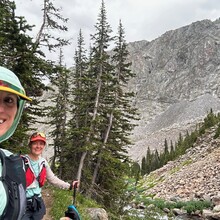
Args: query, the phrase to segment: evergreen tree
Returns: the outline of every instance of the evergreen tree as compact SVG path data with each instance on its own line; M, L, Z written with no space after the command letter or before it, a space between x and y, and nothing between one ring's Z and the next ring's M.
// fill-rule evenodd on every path
M140 178L141 168L138 162L133 162L131 166L131 176L135 178L135 186L137 186L137 184Z
M51 98L52 103L55 105L48 108L49 110L48 115L51 119L50 123L53 128L51 132L51 136L52 136L54 141L53 145L54 151L54 156L52 160L51 167L54 171L55 167L55 162L57 162L59 166L59 168L58 173L61 178L65 178L63 170L66 163L66 155L68 151L66 149L67 131L66 133L67 125L68 102L69 94L69 83L68 85L69 72L62 63L63 63L63 57L62 50L60 50L59 65L59 71L56 77L52 80L52 84L53 84L57 91L54 91L53 95Z
M164 144L164 163L166 164L169 160L169 152L167 139L165 139Z
M135 109L131 107L130 102L132 96L133 98L133 93L125 93L123 90L127 83L130 78L135 75L129 69L131 63L126 62L128 52L126 48L127 45L124 38L124 30L120 21L118 31L118 35L116 39L116 46L114 50L113 49L114 54L112 58L115 68L114 72L108 74L113 74L112 76L108 76L108 81L105 86L105 95L102 100L105 106L103 112L104 123L102 130L102 139L103 145L101 145L98 151L97 155L98 157L95 169L93 174L92 185L94 184L97 177L98 171L100 168L101 161L106 155L100 156L103 152L107 153L112 154L111 148L111 144L107 147L113 137L119 139L118 143L114 140L114 145L118 145L118 155L116 155L116 160L120 158L120 159L125 158L125 154L126 152L123 148L123 146L130 143L128 139L126 139L129 135L133 125L130 121L134 119ZM122 152L122 155L119 153Z
M83 35L81 30L80 30L77 43L77 47L74 58L75 64L74 69L71 76L72 82L72 86L70 89L71 98L70 105L70 111L71 115L69 123L68 135L69 139L69 153L68 157L69 163L72 168L72 178L75 179L75 175L77 172L77 166L80 162L80 158L82 154L86 149L84 148L85 144L86 137L89 127L91 118L89 115L89 111L91 103L89 98L90 88L90 80L87 75L88 75L88 60L86 56L86 51L84 48L85 45ZM81 188L87 180L85 179L81 179ZM85 170L87 166L84 167L84 172L87 173Z
M216 124L216 116L214 114L212 109L210 109L210 111L204 119L204 126L205 130L207 128L209 128Z
M150 148L148 147L147 151L146 160L146 174L150 173L152 170L152 156Z
M110 76L109 72L112 71L112 68L108 61L109 61L109 56L107 52L107 49L112 38L110 34L112 31L107 21L105 6L103 0L102 3L99 16L98 17L98 21L95 26L96 32L91 38L94 42L93 46L91 49L91 55L88 72L90 80L90 92L91 93L87 94L89 99L90 99L93 106L89 111L90 119L90 123L88 127L88 133L87 133L85 146L86 150L82 154L77 174L77 179L81 179L82 171L85 161L86 157L90 150L91 154L91 149L94 150L98 147L98 141L100 145L98 126L97 122L98 124L103 119L99 113L101 104L100 103L101 95L101 91L103 97L105 90L103 87L109 82L107 81Z
M107 207L110 207L116 211L118 207L122 207L118 204L123 201L123 194L126 186L122 176L126 174L127 165L120 161L128 161L127 156L127 152L125 146L131 145L129 138L130 133L134 126L132 120L136 119L136 109L130 105L133 97L133 93L126 93L124 90L127 85L129 79L131 79L134 75L129 68L131 64L127 62L128 51L127 50L127 45L125 41L124 30L120 21L118 31L118 35L115 39L116 46L113 51L114 53L112 58L112 62L114 66L114 69L109 65L107 76L103 74L103 88L100 94L100 102L104 108L99 108L99 124L98 124L101 136L100 137L101 143L97 145L99 149L95 155L95 168L93 174L92 183L90 190L94 191L93 187L98 185L99 187L98 191L107 191L107 193L102 201ZM109 192L114 192L114 196L110 196ZM109 184L111 181L114 185Z
M141 174L142 176L146 174L147 172L147 164L146 159L147 158L143 157L141 163Z
M131 64L126 62L128 54L124 37L124 31L120 22L119 30L119 34L116 40L116 45L112 61L107 50L111 42L114 38L110 36L112 31L107 21L104 2L103 0L98 18L98 21L95 26L96 31L92 38L93 44L91 48L88 66L87 67L79 46L76 52L75 60L74 85L73 93L74 97L74 101L71 108L72 110L71 126L70 133L74 139L79 138L77 142L79 146L76 151L81 154L77 177L83 183L81 185L87 194L91 196L109 208L113 208L118 211L119 203L124 202L122 197L125 186L125 182L122 177L129 170L126 146L130 144L129 135L134 126L132 120L136 119L136 110L132 105L131 101L133 97L133 93L126 93L124 90L130 78L135 75L131 72L129 68ZM77 45L81 45L82 41L80 39ZM86 187L86 184L91 187Z
M153 155L152 161L152 165L151 168L152 166L152 171L153 171L159 168L160 166L160 159L159 154L157 150L158 149L156 149Z
M175 151L172 140L170 142L170 158L172 161L175 157Z
M55 7L51 0L43 0L43 10L42 8L43 14L43 18L41 26L36 38L35 43L35 47L34 45L33 50L36 50L39 46L42 47L46 47L49 51L53 51L69 44L69 40L59 37L54 36L53 31L58 31L65 32L69 29L64 25L67 23L68 19L63 17L60 13L61 13L61 9ZM60 23L65 23L63 24Z

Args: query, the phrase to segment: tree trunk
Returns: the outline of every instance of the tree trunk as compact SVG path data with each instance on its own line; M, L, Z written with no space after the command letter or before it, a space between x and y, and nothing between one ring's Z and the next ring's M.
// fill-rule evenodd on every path
M94 128L93 127L93 123L96 118L97 113L98 109L100 93L102 84L101 80L102 72L102 67L100 67L100 71L98 77L98 87L96 95L95 104L93 113L93 117L91 123L89 132L86 138L86 146L88 142L89 143L91 135L91 134ZM77 178L80 182L81 180L82 170L83 168L86 156L87 156L88 150L85 152L84 151L81 157L79 166L77 174Z

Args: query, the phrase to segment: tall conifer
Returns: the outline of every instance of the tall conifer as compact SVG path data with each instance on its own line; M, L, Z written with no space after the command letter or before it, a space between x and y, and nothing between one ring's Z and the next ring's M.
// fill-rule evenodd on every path
M90 92L88 96L91 101L91 109L89 109L90 121L89 129L86 137L85 150L82 154L79 166L77 175L78 179L81 179L82 171L88 152L90 155L93 150L97 149L100 144L100 133L98 128L103 118L101 117L100 108L102 102L101 99L103 98L105 90L108 80L109 73L112 69L112 67L109 63L109 56L107 52L109 45L113 38L110 35L112 31L107 21L106 15L106 11L104 1L102 1L100 12L97 23L95 26L96 32L91 38L94 42L91 50L90 62L89 64L88 75L90 79Z
M125 41L124 30L120 21L119 24L118 35L115 39L115 47L113 51L112 64L109 59L109 66L107 74L102 82L104 91L100 93L100 102L101 106L99 110L99 124L96 125L100 133L100 140L97 145L97 150L93 158L95 164L93 174L92 183L89 190L93 192L95 191L97 195L103 192L105 192L101 200L106 206L118 211L119 203L123 201L123 191L125 188L125 183L122 177L128 171L126 162L128 162L126 147L130 144L129 135L134 126L132 120L137 119L136 109L132 105L131 101L133 97L133 93L124 92L128 82L134 75L129 68L131 63L127 62L128 51L127 50L127 45ZM97 188L94 186L100 186Z
M70 89L71 98L70 105L70 109L71 117L70 117L68 133L69 139L69 155L68 155L70 167L72 167L72 179L76 178L77 169L79 164L82 153L85 149L84 147L85 145L86 135L88 131L90 123L89 110L90 102L89 98L90 88L90 80L87 75L88 75L88 59L86 56L86 51L84 47L85 46L84 39L83 35L81 30L80 30L77 43L77 48L75 52L75 56L74 59L75 63L74 68L71 75L72 85ZM82 179L81 179L82 185L87 181Z
M66 149L67 131L66 133L67 127L68 102L69 94L69 84L68 80L69 76L69 72L63 64L63 57L62 50L60 50L59 65L58 74L54 78L52 82L56 91L54 91L52 98L51 96L51 100L54 104L53 106L49 107L49 111L48 115L51 119L50 123L52 127L51 136L53 137L53 141L54 155L52 162L51 167L54 171L55 168L55 162L59 163L59 168L58 173L61 178L64 178L64 173L63 171L66 160L66 153L67 155Z

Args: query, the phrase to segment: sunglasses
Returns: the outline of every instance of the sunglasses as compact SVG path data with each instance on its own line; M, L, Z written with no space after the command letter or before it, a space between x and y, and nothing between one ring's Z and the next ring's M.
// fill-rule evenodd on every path
M32 134L31 138L36 138L34 137L40 136L44 138L46 138L46 135L44 133L40 132L36 132Z

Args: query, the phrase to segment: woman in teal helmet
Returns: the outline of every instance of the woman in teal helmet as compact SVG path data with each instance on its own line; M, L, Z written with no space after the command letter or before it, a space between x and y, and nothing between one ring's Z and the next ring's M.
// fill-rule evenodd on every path
M21 117L24 106L26 100L31 101L30 97L27 97L25 91L20 82L17 76L11 71L3 67L0 67L0 144L11 136L15 131ZM4 185L0 178L0 219L8 219L7 214L9 211L12 217L13 211L19 211L15 209L7 210L9 206L9 201L8 194ZM4 149L2 149L0 145L0 150L1 154L8 156L12 155L12 153ZM0 176L1 178L3 174L2 173L3 168L2 163L2 159L0 162ZM22 214L20 209L19 212L20 212L15 219L10 220L19 220ZM20 172L24 172L23 170Z

